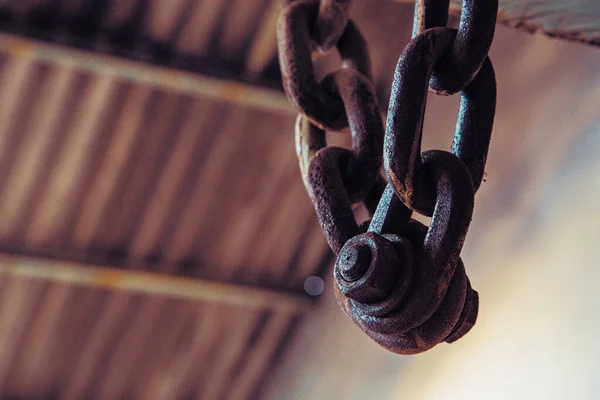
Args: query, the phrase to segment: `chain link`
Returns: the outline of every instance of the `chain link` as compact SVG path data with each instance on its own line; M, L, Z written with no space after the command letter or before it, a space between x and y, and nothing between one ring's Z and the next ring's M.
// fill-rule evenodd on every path
M398 194L410 209L431 217L436 200L434 186L428 176L422 171L421 152L421 143L428 84L433 68L444 56L450 50L456 34L456 30L445 28L433 28L425 31L413 39L405 49L398 62L394 78L387 122L387 128L384 152L387 177L394 185ZM494 72L490 60L486 58L485 66L474 81L463 89L452 151L468 166L475 190L479 188L483 175L495 113L496 89Z
M459 30L446 28L449 0L417 0L412 40L402 54L396 67L385 133L373 86L366 42L348 15L350 0L287 0L278 25L279 55L284 91L300 113L296 125L296 147L301 173L329 245L338 257L334 268L335 294L341 307L368 335L385 348L400 354L412 354L424 351L443 341L452 342L466 334L475 323L478 311L478 293L471 288L460 255L472 216L474 196L483 178L496 104L496 91L493 67L487 55L493 36L498 0L464 0ZM435 150L421 153L422 128L428 89L438 94L450 94L461 91L461 104L451 152ZM317 83L311 59L316 49L325 51L336 46L342 59L342 67ZM352 150L327 146L324 129L339 130L348 128L352 136ZM361 225L356 221L352 207L363 202L372 218ZM411 218L412 210L432 217L429 228ZM379 174L383 160L387 181Z
M451 50L446 52L446 56L438 62L433 72L430 83L431 90L442 95L454 94L461 90L474 78L485 61L494 36L498 7L498 0L463 0L461 16L458 31ZM436 27L445 27L447 23L449 0L417 0L415 10L415 22L413 28L413 38L428 29Z
M306 116L315 124L324 129L339 130L348 127L348 121L342 101L316 80L312 62L313 50L319 45L311 34L312 21L316 21L319 14L320 4L318 0L298 0L288 5L283 11L278 24L278 43L279 59L284 89L289 99L296 107L300 113ZM336 45L342 60L342 68L353 69L361 73L370 80L372 75L366 41L354 23L349 19Z

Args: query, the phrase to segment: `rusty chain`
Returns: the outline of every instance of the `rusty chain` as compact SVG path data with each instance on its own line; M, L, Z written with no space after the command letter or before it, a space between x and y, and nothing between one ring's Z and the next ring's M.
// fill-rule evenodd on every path
M474 196L483 178L495 111L496 86L493 68L487 54L493 38L498 0L464 0L459 29L446 28L449 0L417 0L412 39L400 57L395 71L385 131L373 84L366 42L354 22L348 18L350 0L286 0L278 25L278 46L284 91L300 113L296 123L296 147L301 173L327 241L337 257L334 272L336 298L344 311L373 339L385 348L400 354L416 354L443 342L453 342L467 333L475 323L478 312L478 293L472 289L460 255L473 213ZM436 150L421 153L422 128L428 91L444 95L461 92L460 109L451 152ZM334 47L339 51L342 61L340 68L317 82L312 63L314 54ZM327 147L325 129L350 131L353 148ZM353 208L362 202L372 218L361 224L356 221ZM432 217L428 227L411 218L413 211ZM387 181L379 174L383 163Z

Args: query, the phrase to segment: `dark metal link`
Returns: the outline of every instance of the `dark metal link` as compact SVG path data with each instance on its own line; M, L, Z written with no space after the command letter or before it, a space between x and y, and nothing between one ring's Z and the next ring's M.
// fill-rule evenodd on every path
M498 9L498 0L463 0L461 17L457 35L452 48L435 68L431 77L430 87L434 92L444 95L453 94L463 89L475 76L486 59L493 39ZM415 11L415 23L413 27L413 38L428 29L436 27L445 27L447 21L449 0L417 0Z
M349 18L349 12L352 0L320 0L318 15L316 20L312 27L313 38L318 47L323 51L327 51L335 45L341 37L344 31ZM299 0L283 0L284 5L288 5Z
M317 42L323 51L327 51L337 43L341 37L344 31L349 18L349 9L351 4L351 0L321 0L320 5L315 32L315 37Z
M356 70L344 69L329 75L323 82L331 88L331 92L339 95L349 116L350 131L352 135L352 151L332 147L326 148L325 132L308 121L305 117L299 115L296 125L296 150L304 182L311 196L324 231L330 245L336 254L342 246L351 236L347 236L348 232L358 232L350 206L368 199L378 180L382 164L382 155L384 128L374 89L368 80ZM367 201L367 206L373 202Z
M338 254L345 243L354 236L358 235L360 231L352 210L352 204L345 187L342 173L343 165L347 164L354 155L351 151L337 147L326 147L315 154L309 164L307 177L309 194L314 205L319 222L329 245L335 254Z
M448 19L448 15L450 0L417 0L415 5L414 14L414 18L412 36L414 38L424 31L434 27L446 27Z
M477 316L478 296L471 288L462 263L459 257L473 212L474 194L470 176L463 162L451 153L442 151L430 151L423 154L424 169L436 183L437 201L429 229L414 219L406 226L404 221L407 215L390 190L386 190L375 215L372 223L368 233L356 236L347 242L338 255L334 275L336 282L336 298L346 313L374 340L389 350L402 354L415 354L426 350L443 341L453 341L465 334L474 324ZM390 212L396 213L398 225L390 221ZM346 277L352 277L351 283Z
M435 192L433 184L423 169L421 158L421 141L429 78L433 68L451 46L457 30L446 28L433 28L424 32L412 40L401 55L396 68L388 114L384 148L385 169L389 180L396 189L397 193L409 208L422 214L431 216L435 202ZM491 62L487 59L481 72L473 82L463 90L459 115L452 151L468 166L475 189L479 188L484 172L484 168L491 136L496 101L495 78Z
M278 41L279 59L284 89L289 100L296 106L300 113L306 116L314 123L324 129L340 130L348 127L348 122L342 101L332 93L328 92L321 84L316 81L312 61L312 51L314 47L315 40L311 35L311 25L318 17L320 4L319 0L298 0L288 5L283 11L278 24ZM342 35L336 44L341 57L343 68L355 68L365 76L371 79L370 59L365 41L355 24L350 19L346 24Z

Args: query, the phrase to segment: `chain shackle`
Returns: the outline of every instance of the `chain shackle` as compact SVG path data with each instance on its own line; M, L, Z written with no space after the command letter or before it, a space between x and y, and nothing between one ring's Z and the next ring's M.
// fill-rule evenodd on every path
M457 31L449 28L432 28L415 37L408 45L400 57L395 72L388 114L384 148L384 160L387 177L407 206L413 210L431 217L435 202L434 186L424 170L421 158L421 142L429 79L434 67L441 59L453 43ZM462 91L460 109L452 150L466 165L470 173L474 189L478 189L483 178L495 112L496 98L495 76L491 62L487 59L474 80Z
M473 212L474 194L470 176L463 162L451 153L442 151L430 151L423 154L424 169L435 179L437 199L429 229L413 219L407 224L410 213L397 198L391 185L386 188L367 233L358 235L347 241L338 255L334 271L336 297L343 310L373 339L388 350L401 354L413 354L426 351L442 341L452 342L465 335L476 322L478 306L478 295L471 287L460 258L460 254Z
M331 93L316 79L313 67L312 56L315 44L323 46L323 43L317 43L313 33L312 25L319 17L319 11L322 3L317 0L298 0L287 5L282 12L278 24L278 52L284 90L288 98L299 111L322 129L340 130L349 126L344 107L340 98ZM342 68L356 69L370 80L372 75L367 45L362 35L352 20L347 20L341 35L335 44L340 54L342 61ZM336 34L333 31L320 38L327 43L335 38Z
M445 56L435 67L429 84L432 91L444 95L454 94L461 90L474 78L485 61L494 36L498 9L498 0L463 0L459 27L451 49L446 52ZM446 26L448 17L449 0L417 0L415 8L415 15L413 29L413 37L417 36L427 29Z
M346 241L359 232L352 210L352 205L365 201L367 208L375 202L368 200L378 180L383 160L382 154L384 130L383 123L374 89L367 78L354 69L343 69L327 76L323 82L328 86L330 91L341 98L348 115L348 120L352 137L352 151L346 149L326 146L325 132L300 115L296 124L296 148L298 159L304 182L314 203L320 222L329 244L336 254Z

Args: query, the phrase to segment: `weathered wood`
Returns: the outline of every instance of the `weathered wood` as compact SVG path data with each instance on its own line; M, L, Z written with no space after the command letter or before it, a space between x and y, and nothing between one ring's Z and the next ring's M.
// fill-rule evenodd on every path
M293 114L294 110L281 91L256 85L252 85L239 81L219 78L212 76L187 72L172 68L153 65L108 55L75 49L62 45L52 44L9 34L0 33L0 53L19 59L48 63L77 70L88 71L100 76L116 78L161 89L197 96L207 97L263 109L284 114Z
M596 46L600 45L600 6L597 0L499 0L499 7L498 22L513 27L527 30L531 32L541 32L552 37L583 42ZM461 9L461 0L451 0L451 10L457 15ZM414 3L414 0L394 0L405 3Z
M38 279L126 291L213 302L246 307L261 308L290 312L301 312L310 309L314 303L307 297L297 294L229 283L170 276L165 274L144 272L136 269L126 270L115 269L98 266L86 266L71 262L37 258L2 255L0 259L0 275L34 279Z

